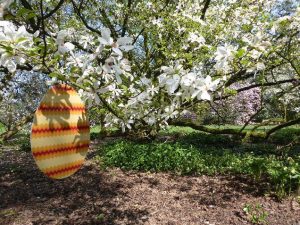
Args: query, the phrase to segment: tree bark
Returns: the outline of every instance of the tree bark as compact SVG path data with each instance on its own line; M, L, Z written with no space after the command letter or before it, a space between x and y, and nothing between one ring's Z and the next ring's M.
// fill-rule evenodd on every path
M257 127L264 125L266 125L264 123L260 124L253 129L249 131L243 129L243 130L228 128L214 128L196 124L189 122L177 121L173 121L169 122L169 125L180 126L189 127L194 129L197 130L212 134L228 134L237 136L244 137L248 136L249 137L268 139L270 135L283 128L288 127L294 125L300 124L300 118L297 118L297 119L289 121L284 123L280 123L280 124L266 131L255 131Z
M34 114L33 112L32 114L25 116L14 126L11 127L11 128L0 135L0 140L5 141L6 141L21 130L24 126L24 125L33 120Z

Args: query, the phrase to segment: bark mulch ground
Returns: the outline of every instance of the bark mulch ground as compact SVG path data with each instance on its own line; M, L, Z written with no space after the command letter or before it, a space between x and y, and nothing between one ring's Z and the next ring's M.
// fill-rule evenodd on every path
M263 207L260 212L264 211L268 213L266 221L268 224L281 225L300 225L300 206L293 196L279 202L274 198L261 195L264 191L264 184L252 182L248 178L241 176L182 176L165 173L126 172L119 169L100 170L93 158L89 157L84 166L74 175L69 178L58 181L48 179L36 167L30 152L24 152L8 150L3 150L0 156L0 225L6 225L13 224L17 225L38 224L117 224L166 224L170 225L183 224L225 225L230 224L251 224L251 216L242 210L246 204L254 205L259 204Z

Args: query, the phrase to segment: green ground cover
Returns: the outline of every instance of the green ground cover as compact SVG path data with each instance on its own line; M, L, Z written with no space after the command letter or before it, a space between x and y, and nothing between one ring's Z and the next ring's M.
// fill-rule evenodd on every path
M0 124L0 134L4 132L6 130L5 127L1 122Z
M219 174L231 174L235 175L240 174L248 176L257 181L267 181L269 185L269 192L275 193L278 197L282 197L295 191L300 187L300 145L283 146L291 141L298 139L300 135L300 127L294 127L283 129L272 136L269 141L251 141L244 142L235 137L220 135L212 135L186 128L171 127L170 129L161 132L160 137L153 141L142 141L118 139L107 143L103 146L99 147L98 154L98 160L103 167L117 167L128 170L160 172L172 172L183 175L198 174L206 174L210 175Z

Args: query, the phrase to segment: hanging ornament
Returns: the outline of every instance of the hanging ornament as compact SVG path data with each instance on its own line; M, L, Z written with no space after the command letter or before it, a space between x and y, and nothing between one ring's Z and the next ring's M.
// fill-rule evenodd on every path
M57 84L50 88L42 100L35 114L31 132L31 148L33 156L38 167L41 171L49 177L55 179L60 179L65 178L75 173L82 165L86 156L90 141L90 131L89 124L84 104L81 100L77 92L70 86L63 84Z

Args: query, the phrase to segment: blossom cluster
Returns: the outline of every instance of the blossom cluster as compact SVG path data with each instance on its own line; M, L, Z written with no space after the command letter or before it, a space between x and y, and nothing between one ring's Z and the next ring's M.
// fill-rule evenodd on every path
M17 70L17 65L23 65L26 61L28 57L25 53L28 49L32 47L33 43L33 35L26 31L25 26L20 26L18 29L12 22L6 21L0 21L0 56L1 54L0 62L0 66L7 68L9 72L13 73Z
M160 125L166 125L168 120L180 116L181 104L187 101L191 101L196 98L198 100L211 100L211 95L216 89L219 83L219 79L214 80L209 76L204 77L199 69L188 70L184 70L182 65L177 61L168 66L162 66L160 75L156 78L150 78L132 73L130 63L123 54L133 49L131 37L122 37L114 41L108 28L101 29L101 36L97 40L85 38L79 37L79 43L83 44L84 48L92 50L92 53L86 52L76 52L74 44L69 40L78 38L74 33L64 30L59 32L56 39L56 43L58 47L57 54L62 54L65 58L67 67L59 72L70 80L70 76L76 78L76 84L84 87L79 90L80 95L88 101L90 106L95 105L103 105L104 103L101 99L104 97L107 103L115 106L117 113L109 111L106 116L107 126L121 126L123 130L132 128L133 124L137 125L143 123L153 126L158 123ZM157 108L157 101L163 93L167 98ZM103 64L99 66L98 59L105 59ZM77 73L69 74L70 70L79 72Z
M279 62L287 62L277 55L289 44L296 47L289 49L291 58L297 58L297 35L289 37L289 33L299 32L299 9L287 16L277 17L274 7L275 0L249 0L241 1L231 0L218 3L212 1L207 9L203 10L203 2L194 0L172 1L165 5L155 1L138 1L127 19L127 23L124 27L123 15L127 6L122 3L101 1L101 7L106 8L106 12L112 12L108 18L112 22L109 27L108 21L99 21L97 7L85 10L80 21L68 16L58 24L53 21L45 23L41 33L28 33L30 24L24 25L24 21L14 22L0 21L0 66L6 68L10 73L14 73L25 64L36 71L48 73L53 82L61 80L70 84L77 88L80 94L90 107L95 106L105 108L107 113L105 118L106 126L120 126L123 130L139 128L143 126L156 127L164 127L170 120L178 117L196 102L211 101L226 89L235 89L233 85L225 88L226 82L241 71L247 71L240 77L235 77L237 82L250 74L253 81L260 83L263 79L268 80L271 75L268 71ZM66 8L61 9L71 14L72 4L64 3ZM241 103L250 111L247 115L255 111L245 102ZM253 97L258 99L259 92L254 88ZM11 1L6 0L0 7L7 7ZM249 116L243 116L238 121L245 121ZM233 108L242 106L233 104ZM243 98L248 98L246 92ZM91 29L92 24L95 28Z

